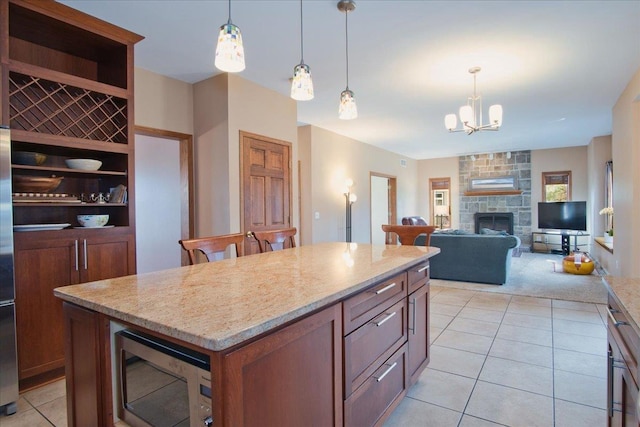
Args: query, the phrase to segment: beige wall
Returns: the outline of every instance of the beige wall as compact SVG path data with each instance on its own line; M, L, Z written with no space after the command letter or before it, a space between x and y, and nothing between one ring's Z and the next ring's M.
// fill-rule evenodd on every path
M602 136L593 138L588 146L589 195L589 200L592 201L589 212L589 217L591 221L592 238L589 240L592 242L591 255L600 262L601 266L611 274L618 274L612 254L593 240L594 237L603 237L605 226L605 220L604 216L599 215L599 211L606 206L604 192L606 169L606 162L612 159L612 139L610 135L608 136Z
M240 206L240 131L256 134L292 143L292 222L294 226L298 224L297 174L295 166L297 162L297 109L295 101L286 96L257 85L236 75L224 73L194 84L194 127L196 170L197 235L236 233L242 230Z
M555 149L535 150L531 150L531 202L532 230L538 230L538 223L537 204L542 201L542 172L566 171L570 169L572 181L571 193L573 201L587 201L587 207L588 213L592 206L592 202L589 198L589 180L587 164L587 146L572 147ZM587 221L588 232L593 235L589 215Z
M154 73L141 68L135 68L134 72L135 110L135 125L188 134L193 134L193 85Z
M451 228L455 229L459 228L459 202L460 198L459 185L459 162L458 157L445 158L422 160L418 161L418 198L419 204L418 209L419 215L423 216L429 222L431 216L430 207L429 180L433 178L444 178L449 177L451 185L450 189L451 211Z
M613 108L612 145L614 180L614 230L614 262L620 275L630 277L640 277L640 223L638 219L640 210L640 68L630 81Z
M306 126L299 131L301 139L301 166L303 181L309 188L302 188L304 218L302 222L306 234L305 243L345 240L345 180L350 177L355 182L352 191L358 198L352 209L352 242L370 243L370 172L379 173L397 178L397 217L416 214L418 206L417 199L417 161L406 158L406 168L400 164L404 157L314 126ZM314 219L316 211L320 219ZM309 220L313 225L308 225Z
M228 95L228 83L226 74L222 74L215 77L194 84L194 143L195 199L196 217L195 236L201 236L231 233L229 177L230 165L229 154Z

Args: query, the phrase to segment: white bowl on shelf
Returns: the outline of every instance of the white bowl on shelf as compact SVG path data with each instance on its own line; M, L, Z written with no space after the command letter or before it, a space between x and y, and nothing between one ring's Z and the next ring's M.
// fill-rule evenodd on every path
M109 219L109 215L77 215L77 219L79 224L84 227L89 228L95 228L102 227L106 225Z
M71 169L92 171L96 171L102 166L102 162L98 160L88 159L66 159L65 162L67 166Z

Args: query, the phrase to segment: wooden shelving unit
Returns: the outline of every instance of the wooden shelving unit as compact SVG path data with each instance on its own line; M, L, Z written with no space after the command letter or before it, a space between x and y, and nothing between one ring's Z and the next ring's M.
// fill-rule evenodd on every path
M114 187L125 186L128 194L127 203L85 203L62 201L16 199L13 208L14 225L70 224L67 228L56 230L14 232L18 353L20 388L24 390L64 374L64 355L61 302L53 296L52 289L64 285L109 278L135 273L135 203L133 129L133 47L142 37L51 0L0 0L1 122L11 128L12 153L19 151L43 153L48 157L43 164L36 166L12 163L13 177L63 177L60 185L51 192L80 199L81 195L109 194ZM99 229L77 229L77 214L108 214L111 227ZM94 159L103 162L98 171L69 169L64 161L73 158Z

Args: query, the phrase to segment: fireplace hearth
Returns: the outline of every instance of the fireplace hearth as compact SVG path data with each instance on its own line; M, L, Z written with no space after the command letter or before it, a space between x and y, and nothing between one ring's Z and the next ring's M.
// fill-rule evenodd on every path
M475 233L478 234L482 228L486 228L498 231L504 231L511 235L514 235L514 216L512 212L478 212L474 214L475 229Z

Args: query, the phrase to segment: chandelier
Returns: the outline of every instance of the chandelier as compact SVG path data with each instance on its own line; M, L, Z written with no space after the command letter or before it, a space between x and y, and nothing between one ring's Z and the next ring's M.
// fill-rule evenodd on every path
M473 94L467 101L467 105L460 107L459 112L459 117L463 127L460 129L456 129L457 125L457 118L455 114L447 114L445 117L445 125L449 132L464 132L469 135L478 131L497 131L501 126L503 113L502 106L497 104L490 106L489 111L489 123L485 124L482 123L482 102L481 95L477 95L476 90L476 74L481 71L481 67L473 67L469 69L469 73L473 74L474 85Z

